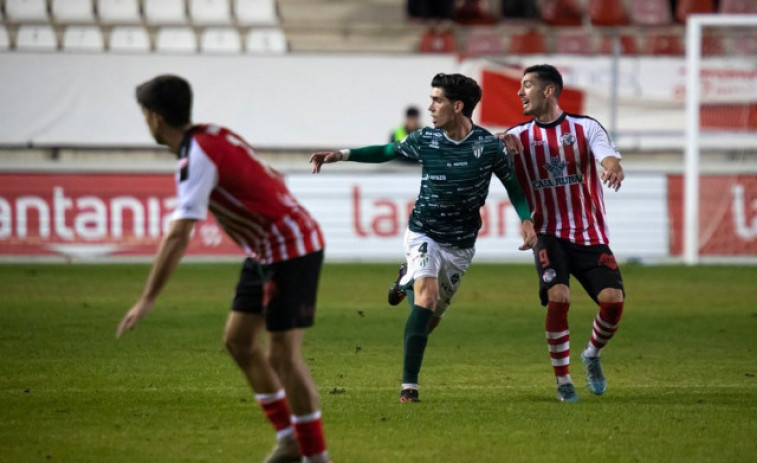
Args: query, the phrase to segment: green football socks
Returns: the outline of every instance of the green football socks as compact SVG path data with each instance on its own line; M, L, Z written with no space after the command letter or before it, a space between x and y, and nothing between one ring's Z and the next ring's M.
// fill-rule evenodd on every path
M403 377L403 383L418 384L418 376L421 366L425 349L427 344L429 332L429 322L433 315L432 311L420 306L414 305L408 318L405 329L404 336L404 354Z

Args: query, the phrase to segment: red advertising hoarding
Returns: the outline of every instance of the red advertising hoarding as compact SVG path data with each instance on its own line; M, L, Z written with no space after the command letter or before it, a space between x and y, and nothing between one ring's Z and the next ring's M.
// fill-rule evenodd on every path
M175 181L171 174L130 174L0 173L0 256L63 256L69 258L92 258L108 256L142 256L154 254L162 234L168 229L175 204ZM187 251L188 255L242 255L242 251L223 232L210 213L207 219L197 224Z
M757 175L735 175L705 175L700 178L699 235L700 255L707 256L757 256ZM681 255L683 250L684 229L683 224L683 176L671 174L668 178L668 206L671 222L671 255Z

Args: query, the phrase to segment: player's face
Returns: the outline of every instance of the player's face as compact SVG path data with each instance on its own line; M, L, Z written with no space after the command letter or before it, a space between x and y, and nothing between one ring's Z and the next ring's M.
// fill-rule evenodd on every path
M444 90L439 87L433 87L430 97L431 101L429 108L432 122L435 128L443 128L449 125L455 118L455 104L445 96Z
M147 125L149 129L151 134L157 143L161 145L165 143L159 133L160 119L158 114L143 107L142 106L142 111Z
M520 89L517 93L523 104L523 111L524 115L534 116L538 119L542 115L548 112L549 106L547 96L548 95L547 84L539 80L535 73L529 73L523 76Z

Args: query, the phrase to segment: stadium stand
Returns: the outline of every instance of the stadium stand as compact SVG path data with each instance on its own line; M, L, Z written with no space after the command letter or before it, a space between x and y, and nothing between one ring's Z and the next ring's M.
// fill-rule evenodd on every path
M720 0L718 10L719 13L726 14L757 14L757 3L753 0Z
M104 40L102 32L99 26L68 26L65 30L63 35L62 48L64 51L85 52L100 52L104 50Z
M245 42L247 52L253 54L282 54L287 52L290 47L282 30L274 28L268 28L266 29L253 29L247 34Z
M508 20L535 20L540 19L541 15L538 7L534 0L501 0L501 11L503 19Z
M138 53L149 52L151 49L150 38L146 29L141 26L116 26L110 32L109 50L113 52Z
M620 36L620 46L621 48L620 53L623 55L636 55L638 52L638 48L636 35L624 35L626 34ZM612 54L612 43L613 37L609 34L603 34L601 40L599 52L602 54Z
M591 0L588 7L588 13L591 24L597 26L626 26L629 22L624 3L620 0Z
M458 49L455 35L451 29L432 26L422 35L418 47L418 52L423 53L455 53Z
M448 0L290 0L279 2L271 0L0 0L5 16L1 21L8 35L6 49L15 50L15 34L20 26L52 26L58 49L67 51L65 36L67 26L97 26L105 36L106 50L137 52L168 51L156 45L163 26L188 26L194 37L194 51L202 53L236 53L335 52L366 53L458 53L464 57L502 54L507 50L513 53L611 53L613 37L620 36L622 54L679 55L682 49L685 28L681 23L691 13L707 11L734 14L757 13L757 0L468 0L459 2L455 11ZM707 54L712 55L751 49L751 35L741 40L735 31L724 31L721 36L705 37ZM439 15L451 16L456 11L456 20L467 25L437 19ZM232 45L237 42L227 28L235 28L241 46ZM501 18L490 15L494 8L502 13ZM132 24L145 29L121 29ZM205 27L222 28L205 32ZM575 30L572 35L565 28Z
M188 27L167 26L159 29L156 35L156 40L155 51L163 53L193 53L197 51L197 38L192 28Z
M4 25L0 24L0 51L5 51L10 49L10 40L7 29Z
M48 25L30 25L21 25L18 29L16 37L16 49L24 51L56 51L58 47L57 42L56 34L52 26Z
M5 10L6 16L9 21L18 23L31 22L35 22L39 23L48 21L48 15L47 6L45 0L5 0Z
M582 26L584 16L579 5L573 0L544 0L541 7L542 19L545 23L554 26Z
M186 6L183 0L144 0L144 7L145 19L148 24L155 25L183 25L187 23L187 15Z
M139 5L137 0L97 0L97 10L100 21L105 24L117 24L121 25L128 24L138 24L143 21L140 14Z
M189 0L189 12L193 23L203 25L227 25L232 24L230 4L228 0Z
M51 8L53 20L58 23L73 24L94 24L95 20L93 4L91 0L53 0L51 4Z
M202 53L215 54L236 54L242 52L242 44L240 36L236 28L228 27L208 27L202 33L200 43L200 49Z
M652 55L661 55L665 56L672 55L684 55L684 49L681 36L679 34L671 33L660 33L658 34L651 34L646 37L645 44L645 53Z
M279 24L277 7L275 0L234 0L234 10L237 22L241 25L255 25L274 26Z
M668 0L647 0L643 1L635 1L631 3L631 9L630 14L632 23L641 26L661 26L671 24L673 19L670 4Z
M511 40L509 48L509 53L514 54L541 54L547 51L544 35L535 29L531 29L526 32L521 34L515 34L511 36Z
M678 0L676 8L676 19L680 24L685 24L687 17L691 14L710 14L714 12L714 7L713 0Z
M496 55L505 53L506 49L503 44L502 39L503 35L499 30L492 28L476 28L468 34L464 51L464 55L468 57L487 56Z
M594 49L591 36L587 33L581 32L565 31L557 34L556 37L556 52L560 54L579 55L587 55L593 53Z

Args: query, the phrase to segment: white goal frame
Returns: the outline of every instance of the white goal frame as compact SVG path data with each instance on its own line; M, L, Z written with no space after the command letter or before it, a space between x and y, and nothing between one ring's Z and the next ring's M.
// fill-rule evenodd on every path
M709 26L735 26L739 27L750 26L757 28L757 15L710 14L708 15L692 15L688 17L686 31L686 109L684 188L684 262L689 265L696 265L699 261L699 205L700 139L698 135L700 126L700 102L701 50L702 28Z

